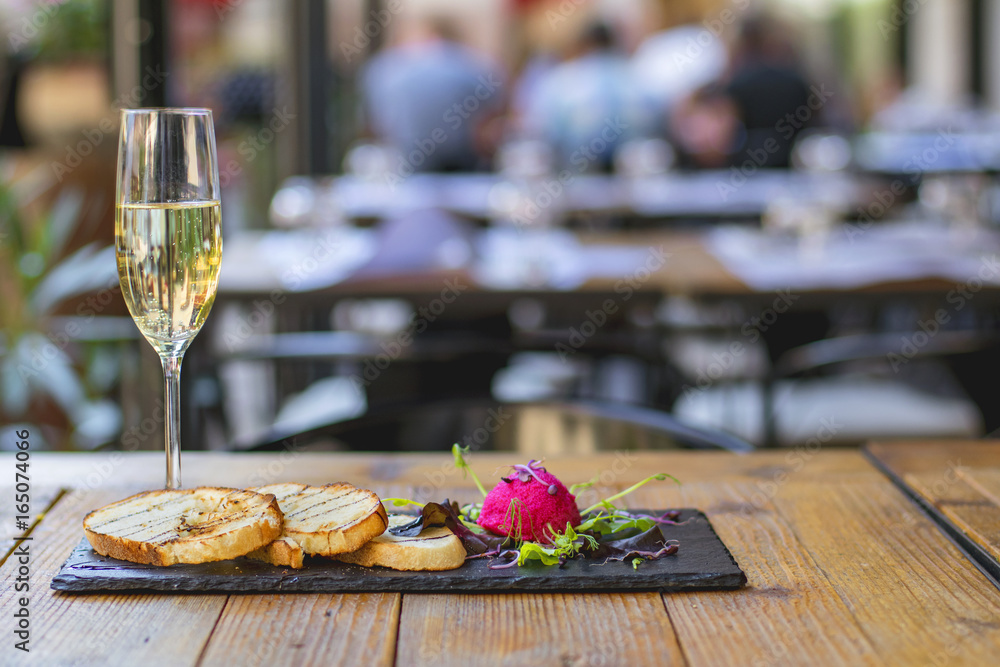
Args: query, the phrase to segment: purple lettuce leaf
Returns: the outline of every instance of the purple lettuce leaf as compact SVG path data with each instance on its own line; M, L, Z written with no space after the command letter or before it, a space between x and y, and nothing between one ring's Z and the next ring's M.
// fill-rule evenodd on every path
M673 543L667 544L659 528L654 526L648 530L637 535L621 539L599 541L597 548L586 553L587 557L596 559L602 558L606 561L622 561L628 558L635 558L654 559L678 552L678 545Z

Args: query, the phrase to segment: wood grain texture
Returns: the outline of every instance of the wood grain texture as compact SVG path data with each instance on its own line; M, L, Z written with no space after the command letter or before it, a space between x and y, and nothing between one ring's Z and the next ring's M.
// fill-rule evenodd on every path
M992 463L991 467L977 467L973 469L966 466L958 470L958 474L968 485L972 487L993 505L1000 506L1000 449L997 450L997 457Z
M401 598L398 593L351 595L310 594L290 595L235 595L230 598L212 635L211 641L198 665L204 667L239 665L246 667L259 667L275 665L317 666L356 665L387 666L393 664Z
M958 527L997 561L1000 561L1000 507L991 505L987 506L975 505L958 505L950 504L942 506L941 510L945 517Z
M923 443L886 443L870 445L867 450L870 455L960 531L996 560L1000 562L1000 442L978 441L955 443L929 442Z
M396 664L412 666L428 665L438 667L449 665L465 667L500 664L525 666L540 665L680 665L684 662L659 595L655 593L636 594L466 595L407 594L403 599Z
M912 472L941 472L951 464L975 469L996 468L1000 454L1000 440L930 440L926 441L874 442L865 447L866 452L883 463Z
M2 563L15 545L13 537L25 535L28 531L18 529L15 522L18 514L15 510L15 486L1 486L0 491L0 563ZM43 515L45 511L62 490L58 487L47 485L43 486L32 482L29 491L30 501L29 526L34 525Z
M1000 593L951 541L895 487L888 484L856 483L839 485L835 493L818 491L812 485L788 484L774 499L775 508L794 527L795 535L863 626L866 636L886 661L902 664L993 664L1000 655Z
M744 664L749 665L795 664L839 665L884 664L851 610L819 567L812 554L799 543L793 526L777 513L760 486L748 483L695 483L681 486L646 486L627 501L630 506L651 505L670 507L688 504L702 508L748 577L748 585L737 595L709 592L662 596L685 656L690 665Z
M83 534L82 518L91 510L127 495L119 491L64 496L52 509L32 534L30 589L27 594L32 623L30 653L13 650L9 635L0 648L0 661L5 665L140 665L148 667L194 664L208 638L225 602L225 596L119 595L79 596L60 594L49 589L49 582ZM5 582L0 594L0 609L13 610L24 593L15 591L13 584L18 565L16 558L12 557L0 569L0 581Z
M81 536L80 521L87 510L162 482L162 455L36 456L52 474L50 485L63 478L92 490L63 497L37 527L32 596L33 638L30 664L86 665L357 664L447 665L792 664L874 665L883 664L995 664L1000 653L1000 593L917 508L857 451L825 449L819 452L775 451L742 456L724 453L672 452L548 459L546 465L569 484L598 477L604 491L619 490L657 471L677 475L684 483L655 482L629 497L629 506L700 507L750 578L749 587L735 592L660 594L346 595L186 595L70 596L50 592L47 583ZM345 479L387 495L468 501L479 498L472 482L450 466L448 455L244 455L185 454L186 482L245 485L253 478L315 482ZM995 490L995 452L965 444L922 443L905 455L913 460L913 479L933 490L948 469L929 465L917 450L937 448L956 462L941 494L972 515ZM474 454L470 461L488 487L511 461L509 454ZM0 605L7 610L13 603L10 560L1 569ZM0 663L22 664L9 656L2 646ZM109 486L128 479L130 490Z

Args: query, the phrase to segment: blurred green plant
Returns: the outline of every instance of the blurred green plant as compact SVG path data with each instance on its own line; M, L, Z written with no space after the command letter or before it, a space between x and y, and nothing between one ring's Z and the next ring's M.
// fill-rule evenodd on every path
M121 410L115 402L104 398L119 378L118 355L104 346L77 341L78 327L63 326L63 330L55 331L57 310L71 299L96 292L116 283L114 248L91 243L75 251L66 252L84 202L80 189L64 187L45 217L29 222L13 190L0 182L0 375L0 423L33 427L33 435L52 447L93 448L112 440L121 429Z
M63 60L72 58L100 56L106 52L108 41L107 27L110 2L106 0L67 0L58 5L53 5L38 32L36 57L46 60Z

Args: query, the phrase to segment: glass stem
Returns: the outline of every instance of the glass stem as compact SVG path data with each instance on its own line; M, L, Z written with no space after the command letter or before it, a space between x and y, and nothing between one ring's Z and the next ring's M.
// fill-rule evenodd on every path
M165 449L167 461L166 472L166 489L177 489L181 487L180 442L180 376L183 354L176 356L161 356L161 362L163 369L165 381L165 426L164 430L165 440Z

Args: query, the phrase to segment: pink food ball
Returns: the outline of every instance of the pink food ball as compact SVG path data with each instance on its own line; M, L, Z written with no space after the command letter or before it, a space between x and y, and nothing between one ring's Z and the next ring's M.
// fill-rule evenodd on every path
M516 498L520 501L520 530L522 539L546 544L551 543L552 531L564 533L567 525L576 526L582 522L575 498L561 481L541 467L532 467L533 477L516 470L501 480L489 493L484 500L477 524L495 534L516 536L518 522L517 515L511 520L511 501Z

